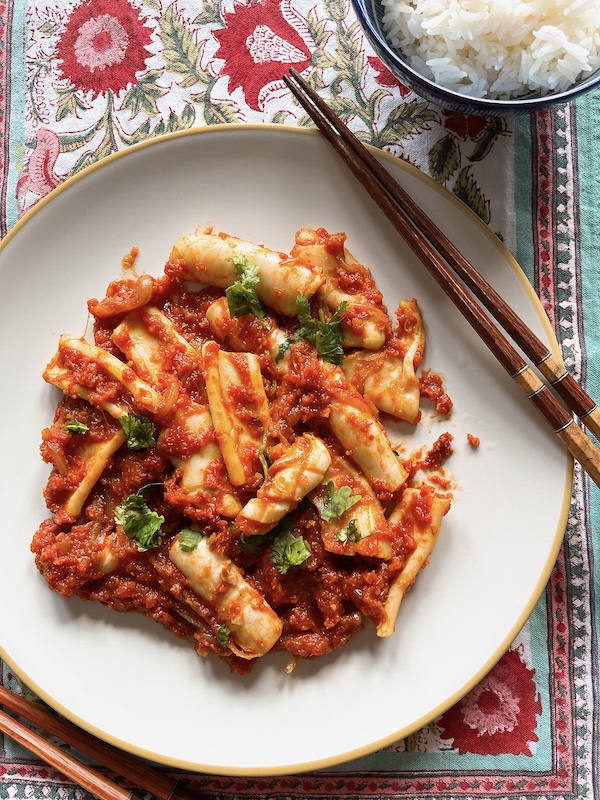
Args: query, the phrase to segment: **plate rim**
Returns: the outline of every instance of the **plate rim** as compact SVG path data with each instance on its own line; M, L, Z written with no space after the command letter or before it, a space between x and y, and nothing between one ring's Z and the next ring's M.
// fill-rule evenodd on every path
M0 656L18 678L42 700L76 725L100 739L130 754L169 768L173 768L190 773L237 777L265 776L272 777L311 771L337 766L369 755L417 731L450 708L483 679L508 649L531 615L549 580L561 547L568 519L574 476L574 458L567 455L561 509L550 549L545 564L528 601L510 630L486 661L469 680L432 710L395 732L377 740L343 753L303 762L267 767L238 767L213 765L162 755L123 740L90 723L58 702L20 667L0 643ZM114 152L66 179L29 209L12 227L0 242L0 260L4 250L27 226L34 217L63 193L98 170L139 151L186 137L231 132L268 132L322 138L316 129L272 123L224 123L164 134L129 146ZM539 319L554 355L563 361L560 345L534 288L516 259L482 219L462 201L431 177L413 165L381 149L368 145L369 150L382 161L410 174L460 209L502 256L519 282Z

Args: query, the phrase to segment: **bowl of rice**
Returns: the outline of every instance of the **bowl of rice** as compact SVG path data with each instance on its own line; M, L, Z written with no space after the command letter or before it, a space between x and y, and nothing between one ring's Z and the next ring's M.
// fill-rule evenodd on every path
M529 112L555 104L568 102L580 94L600 85L600 0L352 0L353 4L366 35L380 58L397 78L423 98L453 110L495 116Z

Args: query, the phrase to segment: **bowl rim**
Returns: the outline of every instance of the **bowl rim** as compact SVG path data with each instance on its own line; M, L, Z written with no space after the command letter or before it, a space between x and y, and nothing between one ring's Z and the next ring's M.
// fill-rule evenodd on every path
M405 74L428 95L453 106L463 106L475 111L487 110L491 113L497 114L503 110L508 113L512 111L533 111L557 104L565 104L600 84L600 69L565 90L555 94L506 99L482 98L462 93L434 82L410 66L389 43L384 33L374 21L376 16L375 5L381 0L350 0L353 6L363 29L375 50L382 56L385 66L393 71L392 64L401 75Z

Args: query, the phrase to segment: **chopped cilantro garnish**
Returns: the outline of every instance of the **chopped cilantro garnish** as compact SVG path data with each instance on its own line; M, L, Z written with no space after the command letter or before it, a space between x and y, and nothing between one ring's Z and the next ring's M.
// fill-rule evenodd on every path
M152 510L147 505L142 492L149 487L142 487L138 492L127 497L120 506L115 509L115 522L122 526L123 531L128 537L136 542L137 548L141 553L161 545L163 535L161 526L165 520L163 516Z
M323 498L323 506L320 512L321 518L326 521L331 521L340 517L362 498L358 495L352 495L350 487L342 486L339 490L335 490L334 481L329 481L325 486L325 492Z
M359 532L357 528L356 521L352 520L345 529L339 532L338 533L336 538L341 542L347 542L356 543L361 540L362 537Z
M260 279L260 268L243 255L232 259L235 273L239 279L225 291L229 312L232 317L237 317L252 313L261 319L265 318L266 310L255 291Z
M65 424L64 428L69 434L77 436L82 435L89 431L89 427L85 424L74 419L73 419Z
M124 432L127 438L127 447L132 450L143 450L151 447L156 444L156 430L155 426L146 416L127 414L119 417L119 421Z
M222 624L219 628L217 634L217 638L219 642L223 647L227 646L229 640L230 634L230 629L226 624Z
M347 302L343 301L329 321L325 321L323 311L319 312L319 320L314 319L311 315L309 302L305 295L301 294L297 297L298 316L301 326L295 333L295 339L303 339L312 344L324 360L338 365L342 365L344 354L340 322L343 315L347 310L348 306Z
M193 551L204 537L202 533L191 528L185 528L180 532L178 541L180 549L184 552L189 552Z
M273 539L270 554L270 560L281 574L285 574L290 568L303 566L311 553L310 545L300 536L295 536L290 530L285 530Z
M288 338L279 345L279 347L274 359L275 363L279 363L284 357L286 353L291 347L292 342Z

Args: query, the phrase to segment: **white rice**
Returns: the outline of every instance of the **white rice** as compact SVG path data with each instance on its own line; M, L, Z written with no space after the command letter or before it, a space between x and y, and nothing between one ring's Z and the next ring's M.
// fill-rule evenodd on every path
M384 10L383 23L390 45L397 49L413 69L440 85L469 96L503 99L531 94L544 95L563 91L600 68L600 0L450 0L381 0Z

